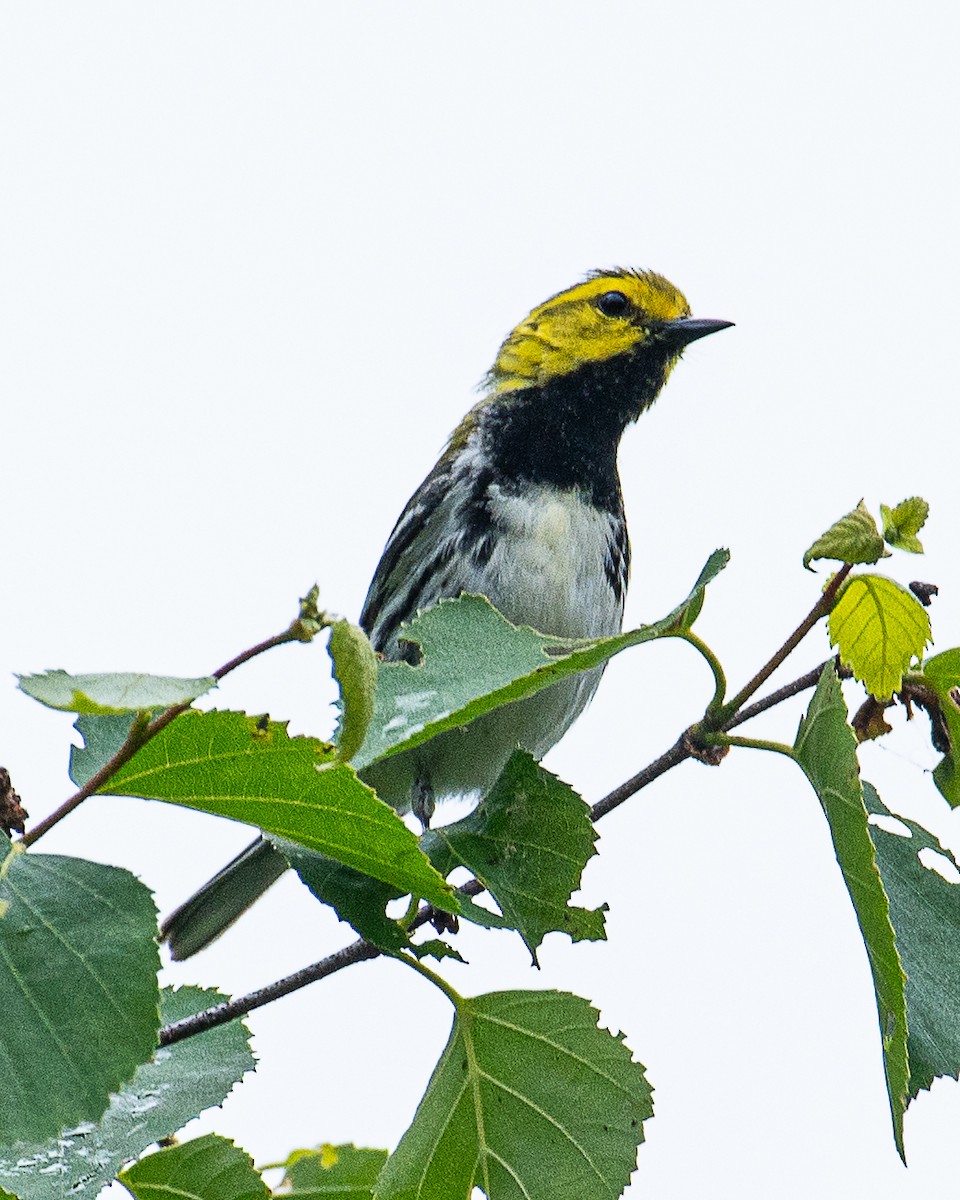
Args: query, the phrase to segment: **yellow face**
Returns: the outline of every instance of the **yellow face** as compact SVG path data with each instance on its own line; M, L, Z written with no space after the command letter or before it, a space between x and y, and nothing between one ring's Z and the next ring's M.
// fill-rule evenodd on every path
M538 306L505 340L486 381L491 395L499 395L531 385L542 385L589 362L601 362L636 350L661 324L690 316L690 309L684 296L668 280L653 272L618 270L591 275L587 280L560 293Z

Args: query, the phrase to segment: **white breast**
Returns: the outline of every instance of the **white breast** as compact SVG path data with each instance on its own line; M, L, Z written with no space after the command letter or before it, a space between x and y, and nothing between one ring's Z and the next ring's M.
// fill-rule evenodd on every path
M577 493L536 484L519 496L495 484L489 488L490 515L498 530L495 550L476 580L478 587L513 623L528 624L541 631L571 637L601 636L617 632L621 628L622 606L607 579L607 563L617 527L613 516L583 501Z

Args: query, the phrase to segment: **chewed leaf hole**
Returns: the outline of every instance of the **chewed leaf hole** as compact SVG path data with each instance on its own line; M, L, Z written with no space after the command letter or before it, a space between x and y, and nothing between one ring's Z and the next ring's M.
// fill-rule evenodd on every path
M960 883L960 872L954 862L947 856L927 847L918 852L918 857L923 866L937 873L947 882L953 884Z
M877 827L882 829L886 832L900 837L911 838L912 834L910 829L905 823L894 817L885 815L871 814L868 819L869 823Z

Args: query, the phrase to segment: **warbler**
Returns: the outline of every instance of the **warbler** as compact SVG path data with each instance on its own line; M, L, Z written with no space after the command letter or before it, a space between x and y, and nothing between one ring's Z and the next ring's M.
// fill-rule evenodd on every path
M600 637L620 632L631 556L616 459L622 434L654 402L687 344L731 325L730 321L692 318L684 295L661 275L643 270L614 269L597 272L538 306L507 336L482 384L482 396L457 427L441 457L405 507L388 540L372 580L359 622L385 660L406 657L412 646L400 636L402 624L440 600L465 592L483 594L511 621L563 638ZM603 669L598 667L368 768L362 778L399 811L411 810L427 825L437 799L489 790L518 744L539 759L559 740L593 696ZM269 841L260 838L167 919L163 931L175 959L187 958L222 933L288 866Z

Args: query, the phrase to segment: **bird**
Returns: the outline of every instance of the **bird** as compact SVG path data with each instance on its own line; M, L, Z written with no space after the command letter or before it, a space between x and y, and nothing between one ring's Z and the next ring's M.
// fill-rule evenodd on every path
M454 431L441 456L402 511L375 570L358 623L384 660L405 660L416 647L402 637L403 625L441 600L467 593L484 595L510 622L563 638L598 638L620 632L630 569L630 550L617 459L622 434L654 403L688 344L732 325L731 321L693 317L685 296L663 276L650 270L615 268L596 271L535 307L506 337L480 387L481 395ZM360 776L400 813L412 810L426 828L438 799L487 793L518 745L539 760L563 735L594 696L603 667L564 680L409 750L371 764ZM190 957L220 935L289 867L284 856L266 839L260 837L168 917L160 931L175 961Z

